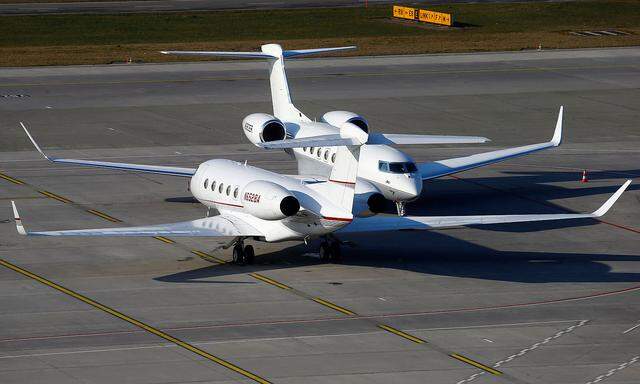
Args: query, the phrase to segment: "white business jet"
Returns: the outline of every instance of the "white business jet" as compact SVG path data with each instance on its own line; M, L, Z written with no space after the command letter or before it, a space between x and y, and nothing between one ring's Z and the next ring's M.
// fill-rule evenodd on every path
M284 50L277 44L262 45L262 52L184 51L162 51L163 54L190 56L266 59L268 63L273 109L273 114L255 113L245 117L242 124L245 135L255 145L265 148L283 148L297 160L299 175L315 175L326 179L330 174L334 162L340 127L346 123L351 123L369 134L368 142L362 147L356 194L366 196L361 201L373 212L380 212L383 208L385 199L395 201L399 216L404 214L406 202L416 199L421 193L424 181L503 161L560 145L562 134L562 106L559 113L553 138L548 142L482 153L469 156L417 164L405 153L389 146L393 144L445 144L482 143L489 140L483 137L389 134L371 133L369 124L364 117L350 111L333 111L325 113L319 121L312 121L293 105L284 66L285 58L321 53L351 50L356 46L298 50ZM283 141L303 138L297 143L306 143L300 148L289 148Z
M47 157L24 125L20 123L35 147L45 159L55 163L152 173L190 178L190 190L195 198L206 207L216 209L220 215L183 222L133 227L44 231L26 231L13 200L12 205L18 234L33 236L114 236L227 237L234 238L228 245L233 247L233 261L241 264L253 262L254 248L243 243L247 239L270 242L290 240L306 240L321 236L320 256L323 261L339 259L341 245L334 234L386 231L406 229L432 229L473 225L571 219L594 218L604 215L630 184L630 179L596 211L589 214L542 214L475 216L438 216L434 217L386 216L354 217L355 190L361 146L369 141L369 135L354 123L341 124L335 157L329 179L321 182L286 176L238 162L222 159L209 160L194 168L187 168ZM296 141L291 139L288 148L298 148Z

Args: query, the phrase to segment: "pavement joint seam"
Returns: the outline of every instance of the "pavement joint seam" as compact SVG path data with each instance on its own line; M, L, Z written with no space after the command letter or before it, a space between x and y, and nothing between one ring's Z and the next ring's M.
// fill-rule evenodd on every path
M268 80L268 77L260 76L244 76L228 77L221 76L217 77L203 77L192 79L172 79L144 80L81 82L30 83L10 83L0 84L0 88L32 87L47 86L104 85L127 84L181 83L188 83L202 81L222 81L261 80ZM498 73L521 72L544 72L560 70L570 70L591 69L634 68L632 65L625 65L613 64L608 65L553 67L535 67L491 68L462 70L447 70L413 71L395 72L394 76L438 75L449 74L478 73ZM330 73L315 75L288 75L289 80L302 79L329 78L362 77L388 76L388 73L382 72L355 72L350 74L340 73Z

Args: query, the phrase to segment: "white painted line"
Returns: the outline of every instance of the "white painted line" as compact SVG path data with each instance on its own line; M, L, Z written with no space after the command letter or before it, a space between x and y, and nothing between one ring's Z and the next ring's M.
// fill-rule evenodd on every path
M635 363L639 360L640 360L640 355L634 357L630 360L621 364L617 367L610 370L608 372L597 377L593 380L586 383L587 384L594 384L599 382L611 376L617 372Z
M489 339L485 338L483 340L490 343L494 343L495 342Z
M493 368L497 368L515 359L523 356L527 353L532 351L545 344L549 343L549 342L575 330L575 329L587 324L590 320L582 320L577 323L565 329L560 331L553 335L522 350L517 353L497 362L492 365ZM464 379L459 381L455 384L461 384L469 382L486 373L485 371L480 371Z
M624 334L628 333L634 330L639 327L640 327L640 323L622 332Z

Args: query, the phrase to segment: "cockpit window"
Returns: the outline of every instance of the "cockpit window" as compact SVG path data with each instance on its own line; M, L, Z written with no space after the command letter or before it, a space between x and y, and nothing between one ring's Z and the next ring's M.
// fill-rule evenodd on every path
M379 170L383 172L394 173L396 174L411 173L417 172L417 168L414 162L391 162L379 161Z

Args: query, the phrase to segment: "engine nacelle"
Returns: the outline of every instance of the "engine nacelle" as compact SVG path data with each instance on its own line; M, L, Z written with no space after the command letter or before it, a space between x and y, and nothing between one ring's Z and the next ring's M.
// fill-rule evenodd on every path
M242 202L247 212L259 218L266 220L279 220L296 214L300 209L300 205L298 199L287 189L279 185L272 182L261 180L250 182L244 189L242 196Z
M372 183L359 179L356 184L353 209L354 216L365 216L386 211L386 210L389 205L388 201Z
M321 120L336 127L339 127L346 122L352 123L357 126L365 132L369 133L369 124L365 118L352 112L346 111L333 111L325 113L322 117Z
M262 113L256 113L246 116L243 120L242 125L244 133L251 143L255 145L259 143L269 142L279 140L284 140L286 137L286 129L284 123L277 118L271 115Z

